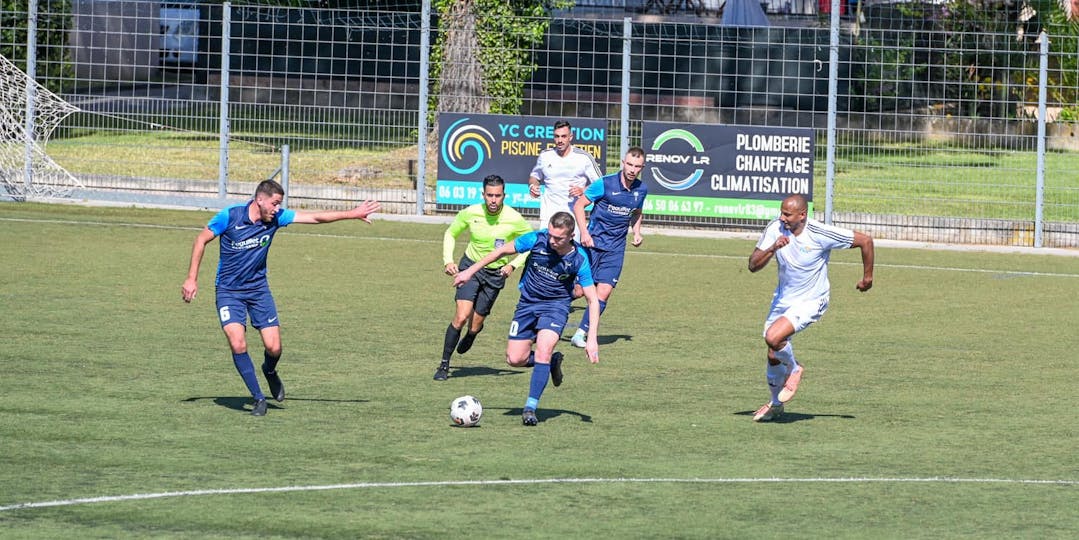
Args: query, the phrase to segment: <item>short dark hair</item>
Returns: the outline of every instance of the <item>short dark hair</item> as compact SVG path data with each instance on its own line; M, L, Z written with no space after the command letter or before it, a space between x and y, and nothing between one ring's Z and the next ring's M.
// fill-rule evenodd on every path
M558 211L549 219L549 228L565 228L571 234L575 232L575 226L576 224L574 218L570 213L563 211Z
M273 180L264 180L256 186L255 194L256 196L260 194L268 196L279 195L284 195L284 189L279 183Z
M626 153L626 158L631 156L636 157L645 157L645 152L642 147L637 146L633 146L628 149Z
M498 175L493 174L485 177L483 181L483 187L485 188L489 186L504 186L505 182L503 178Z
M554 129L557 130L564 127L568 128L572 128L570 122L563 120L559 120L554 123Z

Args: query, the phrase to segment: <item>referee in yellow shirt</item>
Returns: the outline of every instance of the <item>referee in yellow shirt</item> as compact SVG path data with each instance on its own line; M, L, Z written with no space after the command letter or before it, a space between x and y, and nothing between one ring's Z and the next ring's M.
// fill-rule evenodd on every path
M444 272L449 276L454 276L494 250L532 231L532 227L514 208L505 205L505 181L498 175L488 175L483 182L483 203L468 206L457 213L454 220L444 233L443 248ZM450 362L453 351L463 354L470 349L478 333L482 331L485 319L490 312L509 275L524 262L528 253L519 254L511 261L506 257L498 259L477 273L465 284L455 289L456 311L453 319L446 329L441 360L433 379L440 382L448 378ZM452 262L457 237L466 230L470 232L470 240L459 263ZM462 339L461 332L467 322L470 326Z

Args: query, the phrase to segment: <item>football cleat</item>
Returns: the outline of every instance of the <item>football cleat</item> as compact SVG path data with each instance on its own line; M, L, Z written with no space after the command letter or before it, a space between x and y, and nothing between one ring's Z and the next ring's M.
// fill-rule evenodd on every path
M437 369L434 375L433 379L436 381L443 381L447 380L449 373L449 364L446 362L442 362Z
M285 400L285 389L282 381L276 371L267 371L264 365L262 369L265 377L269 385L271 395L276 401L281 402Z
M803 366L798 365L788 376L783 388L778 395L778 399L783 403L789 402L795 395L800 383L804 370Z
M469 351L473 344L475 339L478 334L474 334L469 331L460 341L455 351L459 354L464 354Z
M524 410L522 418L523 425L528 426L536 426L538 422L535 411L531 410Z
M758 422L763 422L778 419L783 413L783 404L774 404L768 403L757 410L754 414L753 421Z
M584 330L578 329L574 334L570 340L572 345L578 348L585 348L586 344L587 334Z
M561 352L553 352L550 363L550 374L553 385L557 387L562 384L564 376L562 369L562 364L564 357Z
M252 416L265 416L267 411L267 403L265 399L261 399L256 401L252 410L251 413Z

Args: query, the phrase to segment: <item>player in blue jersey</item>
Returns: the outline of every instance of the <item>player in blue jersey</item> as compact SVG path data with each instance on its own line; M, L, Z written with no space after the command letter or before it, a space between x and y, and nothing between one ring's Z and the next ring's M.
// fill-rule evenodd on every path
M622 166L619 172L605 176L590 184L574 205L574 212L578 223L587 223L586 229L582 231L581 242L587 249L597 290L600 315L605 309L609 298L617 284L622 270L627 242L627 232L632 231L632 245L636 248L644 241L641 233L642 211L648 190L639 177L645 161L645 151L639 147L631 147L622 160ZM591 314L587 308L570 343L577 347L584 347ZM590 203L594 207L586 219L585 210Z
M575 280L581 287L592 313L585 349L589 359L593 364L599 361L596 333L599 319L598 300L588 259L583 250L573 241L574 219L568 212L557 212L549 221L548 228L521 236L493 251L455 276L454 285L458 287L468 282L476 271L498 259L516 253L529 253L519 285L520 297L510 328L505 359L509 365L516 367L533 366L528 397L525 403L522 418L524 426L534 426L538 423L536 408L549 378L556 387L562 384L562 354L554 351L567 322L574 289Z
M264 361L262 368L272 395L278 402L285 399L284 386L275 370L282 352L277 309L268 285L266 260L271 243L278 229L293 223L310 224L327 223L347 219L358 219L370 223L369 216L381 209L377 201L365 201L351 210L310 212L296 211L281 208L284 192L280 184L268 179L257 186L253 200L226 208L217 213L194 241L188 274L182 286L182 299L190 303L198 293L198 272L207 245L215 238L220 237L220 255L215 284L218 316L231 350L234 364L255 401L251 414L258 417L266 414L267 405L247 350L246 323L249 316L253 327L259 330L264 347Z
M774 420L782 415L785 404L793 398L803 376L804 367L795 360L791 340L794 335L820 319L828 308L830 295L828 268L831 251L835 249L860 248L864 275L854 286L863 293L872 287L875 255L873 239L866 234L807 218L808 202L800 195L790 195L781 202L780 216L766 227L748 261L748 268L752 273L761 270L775 257L778 268L778 282L764 327L763 337L768 347L766 377L772 399L754 413L753 420L759 422Z

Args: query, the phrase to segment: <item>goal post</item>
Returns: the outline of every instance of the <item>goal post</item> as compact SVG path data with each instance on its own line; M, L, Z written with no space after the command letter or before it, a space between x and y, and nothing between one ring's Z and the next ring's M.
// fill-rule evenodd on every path
M30 198L55 198L68 197L75 189L84 187L80 181L51 159L45 152L45 146L54 129L69 115L80 110L33 80L6 57L0 55L0 137L0 196L21 201Z

